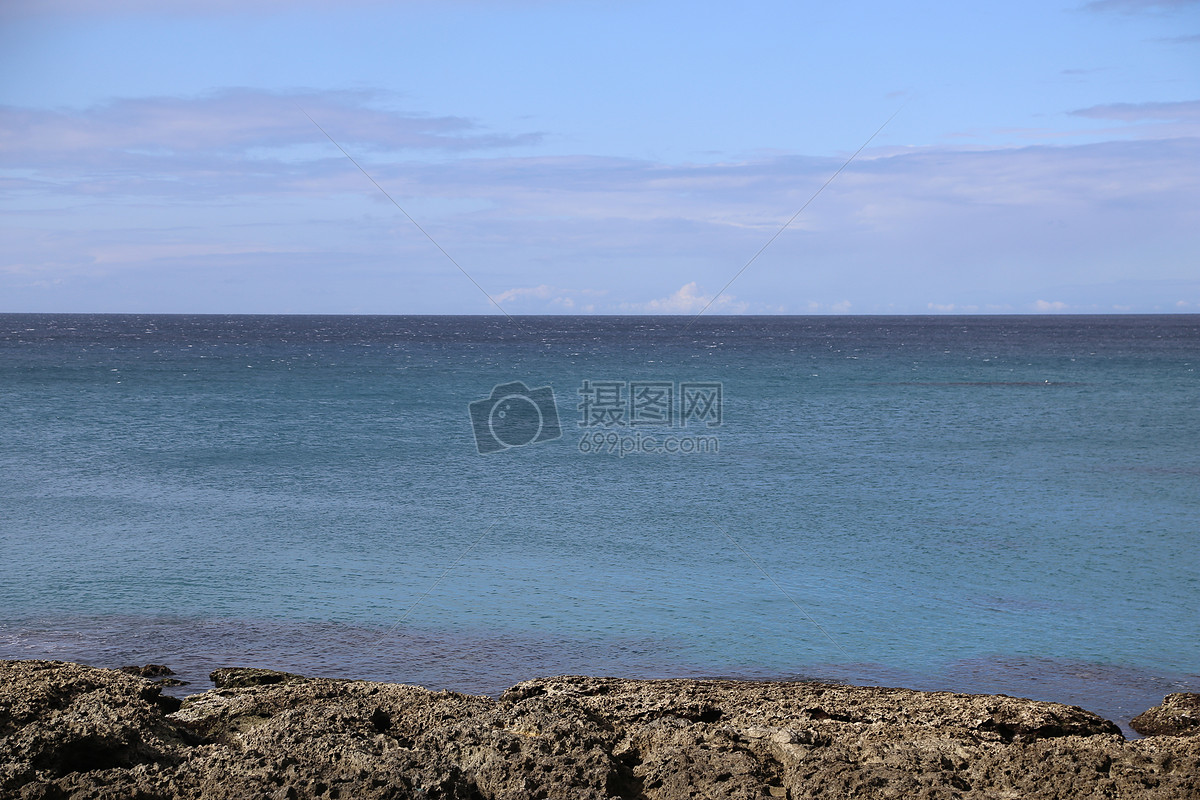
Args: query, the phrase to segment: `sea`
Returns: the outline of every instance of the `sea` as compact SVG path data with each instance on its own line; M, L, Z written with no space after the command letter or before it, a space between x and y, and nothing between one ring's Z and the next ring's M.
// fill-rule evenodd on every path
M894 317L296 316L1 314L0 319L0 658L66 659L107 667L164 663L200 692L217 666L257 666L319 676L376 679L492 696L523 679L559 674L829 681L1022 696L1080 705L1123 724L1170 693L1200 689L1200 315Z

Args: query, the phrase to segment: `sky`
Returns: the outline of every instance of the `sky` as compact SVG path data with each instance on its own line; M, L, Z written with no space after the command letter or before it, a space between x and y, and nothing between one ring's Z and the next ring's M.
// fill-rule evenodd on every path
M511 314L720 314L1200 313L1200 0L1011 0L1005 3L748 0L742 4L632 0L0 0L0 312Z

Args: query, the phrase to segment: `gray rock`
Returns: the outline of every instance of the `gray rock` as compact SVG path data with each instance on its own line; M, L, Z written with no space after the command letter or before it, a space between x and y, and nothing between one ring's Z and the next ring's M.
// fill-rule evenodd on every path
M1145 736L1200 736L1200 693L1174 693L1166 696L1162 704L1146 711L1131 720L1131 728Z
M158 678L175 674L175 672L165 665L150 664L141 667L135 666L125 666L120 668L120 671L130 674L148 678Z
M219 668L210 673L209 677L217 688L234 688L309 681L309 678L290 673L258 668Z
M681 800L685 798L1112 798L1200 799L1200 737L1161 737L1126 742L1113 724L1079 708L1016 698L818 684L680 680L644 681L580 677L551 678L522 682L495 699L395 684L315 679L266 671L224 675L222 687L188 697L173 714L144 679L66 662L0 662L0 797L98 799L119 798L364 798L368 800L550 800ZM265 674L283 679L244 684Z
M179 726L166 719L166 712L177 710L180 701L161 696L161 690L143 679L114 671L46 661L0 661L0 797L31 784L47 784L78 774L126 771L139 765L173 766L183 754L189 735Z

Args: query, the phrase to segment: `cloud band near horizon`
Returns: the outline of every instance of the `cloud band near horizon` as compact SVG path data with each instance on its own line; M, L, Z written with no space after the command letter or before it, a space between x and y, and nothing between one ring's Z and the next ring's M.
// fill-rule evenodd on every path
M473 119L407 113L387 107L395 98L369 91L288 93L230 89L195 98L131 98L83 110L0 108L0 145L9 158L2 175L5 208L20 224L5 230L0 282L10 310L259 310L487 313L486 300L463 289L458 277L296 109L301 103L494 295L515 313L694 313L839 164L843 157L776 154L736 162L668 163L644 159L530 154L543 132L495 132ZM968 309L1026 311L1200 309L1195 197L1200 195L1200 101L1098 105L1070 112L1113 127L1111 141L1012 148L878 147L868 149L711 310L724 313L919 312ZM132 281L161 286L162 306L122 307ZM1143 260L1143 286L1132 297L1122 283L1133 261ZM244 309L241 298L262 298L283 275L285 284L264 307Z

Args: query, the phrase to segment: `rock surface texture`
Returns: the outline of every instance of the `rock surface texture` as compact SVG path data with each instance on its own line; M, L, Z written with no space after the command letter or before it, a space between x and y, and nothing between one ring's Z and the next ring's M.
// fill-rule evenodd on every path
M494 699L392 684L316 679L261 670L219 670L218 688L177 701L139 676L60 662L0 661L0 798L368 798L468 800L754 798L1164 798L1200 798L1200 736L1161 736L1126 742L1115 725L1079 708L1013 698L820 684L677 680L651 681L564 677L525 681Z
M1135 717L1130 723L1134 730L1145 736L1200 736L1200 693L1178 693L1165 696L1162 704Z

